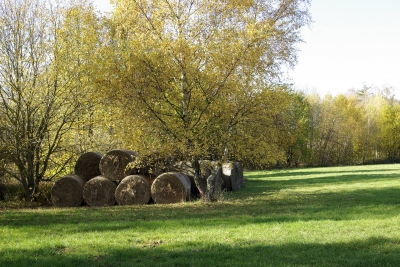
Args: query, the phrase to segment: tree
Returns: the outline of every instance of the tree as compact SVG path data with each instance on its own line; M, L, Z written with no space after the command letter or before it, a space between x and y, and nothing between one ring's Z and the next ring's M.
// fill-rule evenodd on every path
M68 138L70 145L77 149L79 154L89 151L105 151L114 148L118 143L112 138L115 133L115 117L116 109L110 105L110 101L102 99L96 89L96 77L102 75L99 65L101 60L98 56L102 47L103 40L102 35L108 30L106 27L106 18L102 18L95 10L90 1L74 0L70 0L65 6L63 13L63 18L57 30L58 45L60 49L59 57L61 62L67 63L64 69L66 75L73 74L70 85L71 89L71 95L77 104L76 117L72 130L68 134Z
M386 154L387 159L391 162L398 162L400 159L400 139L399 135L400 129L400 104L395 102L391 105L386 105L381 111L379 118L379 129L380 127L379 137L380 141L379 142L380 146Z
M80 104L75 100L79 95L78 75L82 73L75 70L76 64L69 59L76 55L65 52L68 47L59 30L68 5L52 1L30 0L5 0L0 3L0 114L2 122L0 126L1 136L1 142L5 151L1 168L10 176L18 180L23 186L27 199L31 199L38 190L40 182L44 179L49 179L53 177L45 177L49 167L53 165L55 155L62 155L61 159L55 167L54 175L62 171L71 158L71 153L65 153L64 138L73 125Z
M311 113L310 111L311 107L304 94L296 92L291 92L284 96L287 103L285 108L281 110L280 115L279 125L277 125L280 130L279 135L281 144L285 151L286 156L284 164L288 167L294 166L298 167L300 163L309 163L311 154L311 149L308 145L310 129L310 117Z
M345 157L343 156L348 154L347 151L352 149L351 140L350 141L348 131L349 129L347 111L349 108L349 104L346 97L342 95L335 97L331 95L327 95L322 99L318 96L309 96L308 100L310 104L310 109L309 138L309 146L311 150L311 155L310 164L313 165L326 166L342 164Z
M231 146L235 135L238 123L245 117L255 117L254 107L248 108L253 103L257 103L259 109L266 108L262 101L264 89L270 90L281 77L280 66L284 64L293 65L296 60L296 45L300 40L300 28L310 22L308 11L309 1L304 0L274 1L214 1L192 0L183 1L167 0L124 0L116 2L116 10L114 16L114 35L110 45L110 50L115 52L113 58L108 60L108 75L102 82L114 91L107 94L115 98L134 114L136 120L146 122L141 131L153 141L178 152L186 159L190 159L196 167L200 158L208 158L217 150L219 155ZM205 195L206 185L200 178L199 168L195 180L201 192Z

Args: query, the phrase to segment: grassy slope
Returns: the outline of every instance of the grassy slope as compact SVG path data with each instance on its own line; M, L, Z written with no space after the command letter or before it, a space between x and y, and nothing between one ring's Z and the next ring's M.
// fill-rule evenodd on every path
M400 165L375 165L368 166L303 169L273 172L247 172L245 188L238 192L226 194L226 200L218 203L203 203L199 202L171 205L151 205L136 207L125 207L25 210L0 211L0 266L144 266L400 266Z

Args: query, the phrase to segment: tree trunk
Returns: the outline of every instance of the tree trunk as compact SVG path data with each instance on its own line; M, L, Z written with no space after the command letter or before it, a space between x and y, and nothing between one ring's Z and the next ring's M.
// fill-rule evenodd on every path
M217 201L221 196L221 195L223 189L222 185L223 185L222 171L221 167L218 167L216 171L211 174L207 179L207 195L208 200L213 201Z

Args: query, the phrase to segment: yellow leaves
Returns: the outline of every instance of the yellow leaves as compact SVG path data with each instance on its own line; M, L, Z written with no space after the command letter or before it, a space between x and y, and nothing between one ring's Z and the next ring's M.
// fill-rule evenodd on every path
M283 43L296 42L275 34L275 26L264 11L272 5L271 1L229 0L223 1L188 1L126 0L117 2L117 8L112 21L113 27L119 31L106 53L110 53L109 59L113 62L106 71L108 77L116 77L109 82L114 86L110 89L124 105L134 114L135 125L140 126L142 137L149 136L148 140L154 140L158 145L172 143L170 149L184 150L191 155L213 153L217 156L228 142L235 142L235 146L241 146L240 142L249 142L253 151L259 152L271 143L268 138L259 137L261 133L255 128L246 134L247 127L262 122L264 126L272 122L269 116L276 113L287 104L280 91L272 88L268 94L265 86L270 74L279 69L273 57L279 57L279 62L286 59L290 61L290 55L295 51L280 51L292 47ZM266 56L270 57L268 64L264 61ZM274 138L278 134L274 132L269 138ZM263 125L262 131L270 133ZM236 150L245 153L245 149ZM257 146L257 139L261 145ZM271 49L273 42L275 47Z
M386 105L382 110L379 117L379 125L380 131L379 136L381 140L381 144L384 149L388 151L396 151L400 145L400 137L397 136L400 131L400 105Z
M228 1L232 7L251 8L254 4L254 0L228 0Z

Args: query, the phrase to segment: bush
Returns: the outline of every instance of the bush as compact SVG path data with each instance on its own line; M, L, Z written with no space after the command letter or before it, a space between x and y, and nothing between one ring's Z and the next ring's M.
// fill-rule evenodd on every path
M50 206L52 205L51 196L51 190L54 183L53 182L49 182L45 181L47 182L42 182L40 183L39 192L36 193L33 197L33 198L38 205L41 206Z
M36 193L32 198L36 201L31 203L26 200L24 191L22 185L18 182L14 180L5 178L3 177L0 181L0 208L20 208L29 207L48 206L52 205L51 200L51 189L54 182L42 182L40 185L40 191Z

